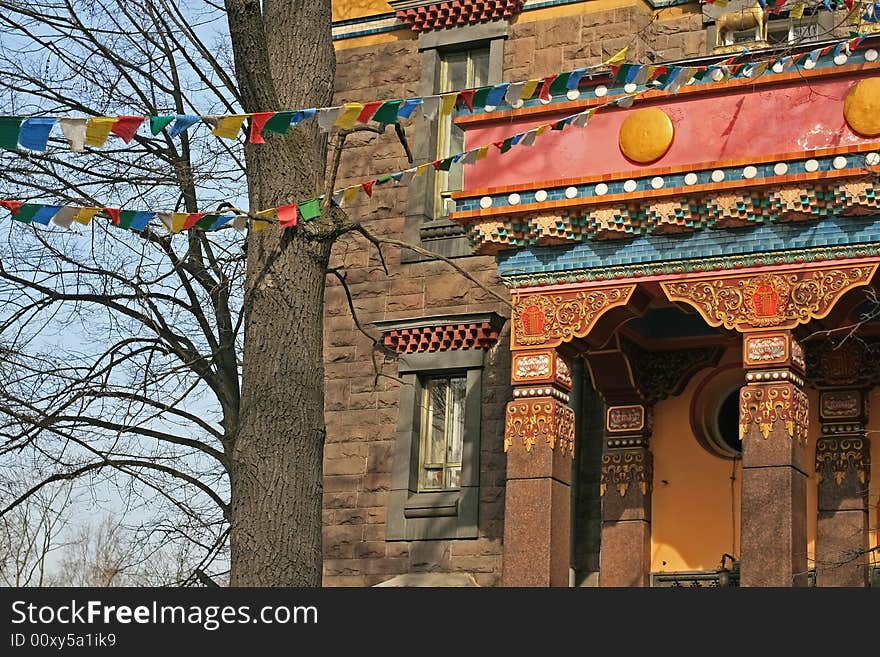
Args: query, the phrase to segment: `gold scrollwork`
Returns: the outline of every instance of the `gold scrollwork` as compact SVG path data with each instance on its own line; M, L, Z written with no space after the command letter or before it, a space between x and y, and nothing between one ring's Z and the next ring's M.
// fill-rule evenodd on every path
M638 482L639 490L644 497L650 491L653 474L650 459L646 460L644 450L613 450L603 454L600 476L600 496L605 496L608 486L614 486L619 496L624 498L633 482Z
M568 451L572 458L574 453L574 411L551 396L511 401L507 404L504 443L504 452L508 452L514 441L521 441L528 453L539 440L544 440L552 450L558 445L563 452Z
M629 284L551 293L538 293L515 295L513 314L514 329L513 334L513 348L538 345L556 346L575 337L585 337L604 313L612 308L627 304L635 288L636 284Z
M860 437L847 437L849 438L823 439L817 442L815 467L819 482L823 481L829 472L834 478L835 482L839 487L844 481L848 472L853 471L861 485L866 485L870 468L870 454L865 440Z
M867 285L879 265L875 263L856 266L799 270L782 273L764 273L750 276L742 275L719 278L706 278L661 282L665 294L672 301L684 302L694 307L711 326L744 331L769 327L790 328L827 315L837 300L846 292L855 287Z
M808 421L808 403L805 393L795 385L788 383L774 383L770 384L749 384L740 391L740 438L744 439L751 424L757 424L762 436L767 439L776 422L782 422L790 438L796 439L800 443L805 443L807 439Z

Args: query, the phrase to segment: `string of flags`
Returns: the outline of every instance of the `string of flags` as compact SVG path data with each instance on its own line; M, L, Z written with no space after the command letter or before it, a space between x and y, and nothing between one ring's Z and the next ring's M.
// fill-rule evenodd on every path
M71 228L75 222L86 227L96 216L105 217L117 228L140 232L145 230L157 219L171 234L196 228L208 231L215 231L230 225L237 230L243 230L250 223L251 230L263 230L272 222L277 222L284 229L296 227L300 221L307 222L321 217L321 202L325 199L323 195L302 201L260 211L252 214L154 211L123 209L111 207L47 204L0 199L0 206L8 210L12 219L26 224L57 225L64 228ZM361 192L372 198L374 187L390 182L403 186L432 168L441 171L448 171L454 163L473 164L484 158L493 147L504 155L515 146L533 146L537 138L550 131L560 131L569 126L586 127L592 115L604 108L615 106L627 107L640 95L649 90L643 89L638 92L617 97L597 106L532 128L495 142L487 144L444 158L385 175L334 191L332 201L340 206L352 204Z
M778 62L790 63L811 59L813 66L819 57L832 51L837 55L845 47L848 54L863 37L857 36L793 58L789 56L734 65L749 53L747 51L715 64L686 67L625 63L628 46L600 64L523 81L459 90L436 95L360 103L354 102L329 107L222 115L194 115L186 114L147 116L128 115L84 117L0 116L0 149L16 151L20 148L44 153L56 124L73 152L83 152L86 146L100 149L113 134L128 145L144 125L154 137L165 131L169 137L177 137L198 123L207 124L216 137L236 140L248 120L247 138L250 143L263 144L268 133L286 134L290 128L315 117L321 130L328 132L333 128L348 129L371 122L390 124L410 118L418 108L427 120L450 115L457 109L494 111L503 101L512 106L529 99L537 98L546 103L555 97L577 91L582 79L598 70L609 68L615 81L639 85L648 84L672 70L689 70L698 78L708 73L715 81L740 75L756 77ZM880 21L880 2L870 4L871 16ZM728 0L706 0L720 6Z
M820 0L826 10L832 11L836 8L846 7L850 14L846 17L852 22L853 17L856 21L860 19L872 23L880 21L880 2L860 0ZM771 14L780 14L788 0L757 0L758 5L764 10ZM789 17L796 19L802 18L807 4L806 0L798 0L789 8ZM712 4L718 7L725 7L729 4L729 0L701 0L706 4ZM816 2L810 3L815 6L819 4ZM864 10L864 14L860 13Z

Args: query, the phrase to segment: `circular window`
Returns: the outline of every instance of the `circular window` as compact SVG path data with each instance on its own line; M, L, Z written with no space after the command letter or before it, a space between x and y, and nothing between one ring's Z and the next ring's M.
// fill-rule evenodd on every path
M742 451L742 445L739 435L739 393L744 381L744 372L741 367L732 365L720 368L707 377L695 391L691 407L691 425L695 436L702 446L715 455L724 458L740 458Z

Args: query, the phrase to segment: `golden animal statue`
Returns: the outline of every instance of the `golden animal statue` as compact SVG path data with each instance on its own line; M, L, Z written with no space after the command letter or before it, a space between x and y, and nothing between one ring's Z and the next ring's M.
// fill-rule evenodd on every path
M731 11L720 15L716 20L715 48L719 49L733 44L727 42L726 35L731 32L740 32L755 29L755 43L767 42L767 20L768 12L756 1L753 6Z

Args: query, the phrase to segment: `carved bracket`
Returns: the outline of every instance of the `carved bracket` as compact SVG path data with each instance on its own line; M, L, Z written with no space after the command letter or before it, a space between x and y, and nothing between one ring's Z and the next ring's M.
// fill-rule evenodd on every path
M807 439L808 423L808 402L805 393L797 386L791 383L767 383L763 384L748 384L740 390L740 438L744 439L751 424L757 424L762 436L767 439L776 422L782 422L789 436L801 443L805 443Z
M744 332L769 328L791 328L828 315L839 298L851 289L868 284L876 271L878 262L848 266L839 265L755 274L740 274L721 277L707 277L661 282L661 287L669 300L688 304L696 309L709 325Z
M567 450L570 456L574 456L575 424L574 411L559 400L549 397L519 398L507 403L505 427L504 449L507 453L515 442L521 442L528 453L537 442L544 440L552 450L558 445L563 453Z
M647 404L651 405L668 397L680 394L697 371L717 364L724 351L720 348L700 348L676 350L649 351L642 349L630 341L621 340L621 346L631 365L634 380Z
M624 306L628 303L636 288L636 283L595 288L536 293L513 294L513 313L512 350L540 347L554 347L578 337L586 337L602 315L614 308Z

